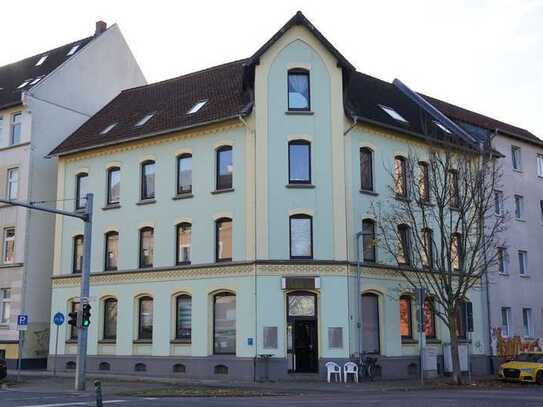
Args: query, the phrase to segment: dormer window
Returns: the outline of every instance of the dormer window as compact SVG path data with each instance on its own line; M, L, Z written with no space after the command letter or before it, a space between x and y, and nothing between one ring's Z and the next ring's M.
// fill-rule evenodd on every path
M18 89L24 88L26 86L31 82L31 79L30 79L23 81L18 87Z
M438 121L434 121L434 124L444 132L449 133L447 134L451 134L451 131L448 129L443 125L439 122Z
M35 65L36 66L38 66L42 65L45 61L47 59L48 55L44 55L40 57L40 58Z
M113 123L109 125L100 132L101 135L104 135L111 131L117 124L118 123Z
M75 45L71 48L67 54L67 56L71 56L71 55L75 54L75 52L79 49L80 45L81 44L77 44Z
M310 92L309 71L302 69L292 69L288 71L288 111L310 111Z
M143 117L136 123L135 127L141 127L145 125L155 114L156 113L148 113Z
M186 113L189 114L193 114L198 112L207 102L207 100L203 100L198 102Z
M378 106L384 111L391 117L396 120L406 124L409 122L395 110L392 108L387 106L381 105Z

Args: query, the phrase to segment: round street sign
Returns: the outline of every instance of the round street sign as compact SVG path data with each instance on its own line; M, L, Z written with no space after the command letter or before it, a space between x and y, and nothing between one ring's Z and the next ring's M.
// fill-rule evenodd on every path
M57 312L54 316L53 320L55 325L59 326L63 324L65 320L63 313Z

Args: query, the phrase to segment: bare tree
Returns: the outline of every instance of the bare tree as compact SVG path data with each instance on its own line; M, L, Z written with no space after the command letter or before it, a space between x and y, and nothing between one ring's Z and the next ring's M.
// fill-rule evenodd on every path
M501 173L495 155L490 151L483 152L434 148L429 148L422 157L411 151L408 157L396 157L393 168L388 170L391 177L390 189L391 197L375 203L373 209L376 220L378 236L376 244L386 252L398 265L398 271L413 289L422 288L432 297L433 311L450 331L454 383L462 383L459 353L459 332L460 315L469 290L480 284L488 269L495 265L498 259L497 248L502 246L497 236L504 230L506 217L495 215L495 192L500 183Z

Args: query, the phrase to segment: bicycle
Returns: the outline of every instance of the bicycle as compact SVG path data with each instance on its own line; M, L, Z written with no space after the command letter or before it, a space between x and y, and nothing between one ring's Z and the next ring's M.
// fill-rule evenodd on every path
M378 359L376 357L372 357L364 354L360 359L356 362L359 368L359 378L367 377L371 382L375 379L377 371L377 363Z

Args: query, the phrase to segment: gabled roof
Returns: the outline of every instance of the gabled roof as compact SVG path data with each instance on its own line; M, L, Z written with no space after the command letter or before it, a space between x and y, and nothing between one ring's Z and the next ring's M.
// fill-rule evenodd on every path
M465 123L486 129L492 132L497 130L497 131L516 138L529 142L535 143L539 145L543 145L543 141L529 131L512 125L492 118L437 99L432 97L420 94L444 114L453 120Z
M447 144L461 144L469 148L468 143L463 140L459 141L457 136L443 130L435 124L434 119L394 85L390 83L359 72L354 72L351 76L345 94L346 94L344 104L346 114L354 120L391 129L402 133ZM407 121L405 122L395 119L388 114L383 107L392 109Z
M312 23L305 17L301 11L298 11L290 20L259 49L247 60L247 65L251 66L259 63L259 60L262 55L293 26L300 25L308 29L324 46L337 60L339 66L345 69L354 71L355 67L336 49Z
M251 106L250 95L242 90L243 74L245 60L240 60L156 83L122 91L122 92L52 151L49 155L60 155L129 141L196 127L245 115L250 112ZM196 113L188 114L189 110L199 101L207 101ZM137 127L137 123L150 113L155 113L144 125ZM101 134L107 127L116 123L114 127L105 134Z
M74 46L80 44L77 50L74 54L78 52L95 37L91 36L36 55L32 56L11 64L0 67L0 109L16 106L21 103L21 95L22 91L26 91L39 82L36 82L31 86L32 81L44 78L73 55L67 55ZM39 66L35 66L43 56L48 56ZM19 86L27 81L26 86L19 88Z

